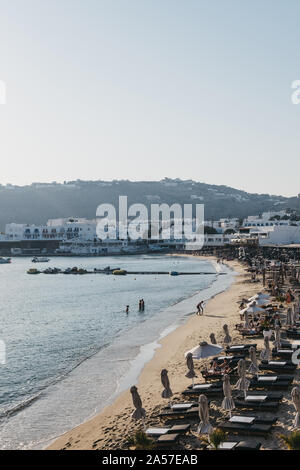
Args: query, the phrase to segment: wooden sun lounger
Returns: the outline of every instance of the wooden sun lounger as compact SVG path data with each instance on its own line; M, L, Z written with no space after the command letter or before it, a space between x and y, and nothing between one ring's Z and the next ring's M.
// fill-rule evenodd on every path
M182 395L186 396L190 396L201 395L202 394L208 397L212 397L214 396L219 397L217 396L222 396L223 392L223 389L220 387L211 387L213 388L205 389L192 389L194 388L184 390L182 393Z
M266 361L262 361L259 367L260 370L279 371L283 373L290 373L290 372L295 370L297 366L290 361L278 361L277 360L278 364L276 364L276 361L272 361L273 363L274 364L270 364L270 363ZM280 362L287 362L283 366Z
M192 425L188 424L180 424L178 425L168 426L161 428L163 427L158 427L154 426L147 429L146 431L146 435L158 439L160 436L168 434L185 434L189 432Z
M256 349L257 344L244 344L240 345L234 345L226 348L226 353L228 353L236 355L245 355L243 356L249 355L249 350L251 346L255 348Z
M272 381L259 381L253 378L250 382L250 389L272 389L283 390L288 388L291 384L291 382L289 381L276 380Z
M279 401L272 401L258 402L254 402L242 400L234 400L235 406L236 408L245 409L252 409L262 411L271 411L279 408Z
M242 450L250 451L256 451L260 450L261 446L261 444L260 442L254 443L256 442L249 441L231 442L227 441L224 443L223 444L227 446L231 445L235 445L230 449L222 449L222 444L219 449L222 450L244 451Z
M252 417L250 418L255 418L253 424L266 424L271 425L276 424L278 418L276 417L268 417L260 415L257 415L253 413L251 414L243 414L245 413L241 414L243 415L237 414L233 411L232 417L227 419L227 421L231 421L229 420L236 416L246 418Z
M265 396L267 397L265 401L281 401L283 398L283 394L277 391L248 391L247 396L253 396L257 397L261 396ZM244 393L240 391L237 391L237 399L244 399Z
M191 407L187 409L178 409L174 410L169 407L167 407L162 411L157 415L161 418L177 418L181 417L188 418L198 417L198 403L192 403Z
M270 433L272 429L272 425L266 424L253 424L249 425L241 423L222 422L218 426L218 428L222 430L231 434L235 434L235 433L239 434L254 435L264 436Z
M280 349L274 348L272 351L272 357L280 357L285 359L290 360L294 351L293 349L289 349L279 348Z

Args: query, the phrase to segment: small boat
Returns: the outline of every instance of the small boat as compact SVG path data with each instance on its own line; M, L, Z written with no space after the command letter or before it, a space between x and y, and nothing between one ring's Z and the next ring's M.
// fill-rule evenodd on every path
M36 274L40 274L40 270L39 272L36 268L30 268L27 272L27 274L33 274L31 275Z
M116 275L126 275L127 273L127 271L123 269L117 269L113 271L113 274Z
M180 274L176 271L170 271L170 273L168 273L172 276L177 276Z
M50 260L49 258L45 257L34 257L32 260L33 263L45 262L49 262Z
M10 264L11 262L11 258L8 258L0 257L0 264Z

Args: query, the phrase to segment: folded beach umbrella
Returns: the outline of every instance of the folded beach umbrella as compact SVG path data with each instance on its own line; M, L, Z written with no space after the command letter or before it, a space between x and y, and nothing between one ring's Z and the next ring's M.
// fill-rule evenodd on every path
M244 395L246 398L246 392L249 388L250 384L250 382L246 377L246 363L244 359L240 359L238 363L238 368L237 368L239 379L234 387L238 390L244 391Z
M295 421L294 419L293 426L294 428L299 429L300 427L300 389L298 386L293 388L291 393L292 399L296 412Z
M199 396L199 412L200 422L198 428L198 433L201 434L209 434L213 431L213 427L211 425L209 421L209 414L208 401L206 396L202 394L202 395Z
M216 345L217 343L215 336L215 334L213 333L210 334L210 338L211 344L212 344Z
M231 409L232 411L235 407L231 392L231 387L229 377L226 373L223 378L223 388L224 398L222 402L222 409L227 410L229 411L230 417L231 415Z
M249 320L249 315L247 309L244 314L244 326L245 328L249 328L250 327Z
M288 326L292 326L292 309L290 308L288 308L287 312L286 321L286 325Z
M279 325L276 325L275 328L275 339L273 343L274 347L276 348L280 348L281 346L281 329Z
M170 384L168 376L168 371L165 369L164 368L161 372L161 381L164 388L164 389L161 396L164 398L168 399L173 396L173 393L170 387Z
M260 359L265 361L269 361L271 356L271 352L269 342L269 338L270 337L266 336L264 338L264 348L261 352L260 355Z
M194 368L193 357L192 353L188 353L186 357L187 367L188 367L188 371L185 376L188 378L192 379L192 383L194 386L194 379L196 376L196 374Z
M259 371L259 368L257 363L256 352L255 348L252 345L249 350L249 354L251 362L248 372L252 374L253 375L257 375Z
M145 408L144 410L142 407L142 401L139 394L136 386L132 386L130 389L130 391L132 395L133 404L135 407L136 408L132 415L132 418L136 420L140 420L141 418L143 421L146 416Z
M201 359L209 357L218 355L223 349L223 347L219 345L216 345L210 344L206 342L201 342L198 346L189 351L185 354L187 357L188 353L192 354L193 359Z
M223 341L224 344L230 344L232 340L231 336L229 335L229 331L228 326L226 323L223 327L223 330L225 334Z

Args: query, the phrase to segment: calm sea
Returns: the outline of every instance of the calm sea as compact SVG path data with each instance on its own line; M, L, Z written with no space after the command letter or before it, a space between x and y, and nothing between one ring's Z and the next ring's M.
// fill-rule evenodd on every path
M0 365L0 448L24 448L41 447L55 437L92 416L113 400L116 395L136 381L143 364L151 358L157 345L157 340L183 322L187 316L193 312L200 298L206 299L228 287L232 281L232 275L226 267L220 268L227 272L227 276L216 276L216 266L210 262L190 258L153 256L140 256L93 258L53 258L46 265L38 264L39 268L54 266L61 268L76 266L92 269L108 266L143 271L208 271L215 274L209 276L199 275L173 277L168 275L130 275L123 277L95 274L81 276L63 275L43 275L31 276L25 273L33 265L29 258L15 258L10 265L0 265L0 339L6 342L6 365ZM138 302L141 297L145 302L145 312L138 312ZM129 316L125 314L126 305L130 306Z

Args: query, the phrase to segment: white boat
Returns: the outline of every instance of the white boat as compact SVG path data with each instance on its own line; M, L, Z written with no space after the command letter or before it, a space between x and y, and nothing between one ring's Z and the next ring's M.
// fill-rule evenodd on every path
M33 263L45 262L49 262L50 260L49 258L45 257L34 257L32 260Z
M11 262L11 258L8 258L0 257L0 264L10 264Z

